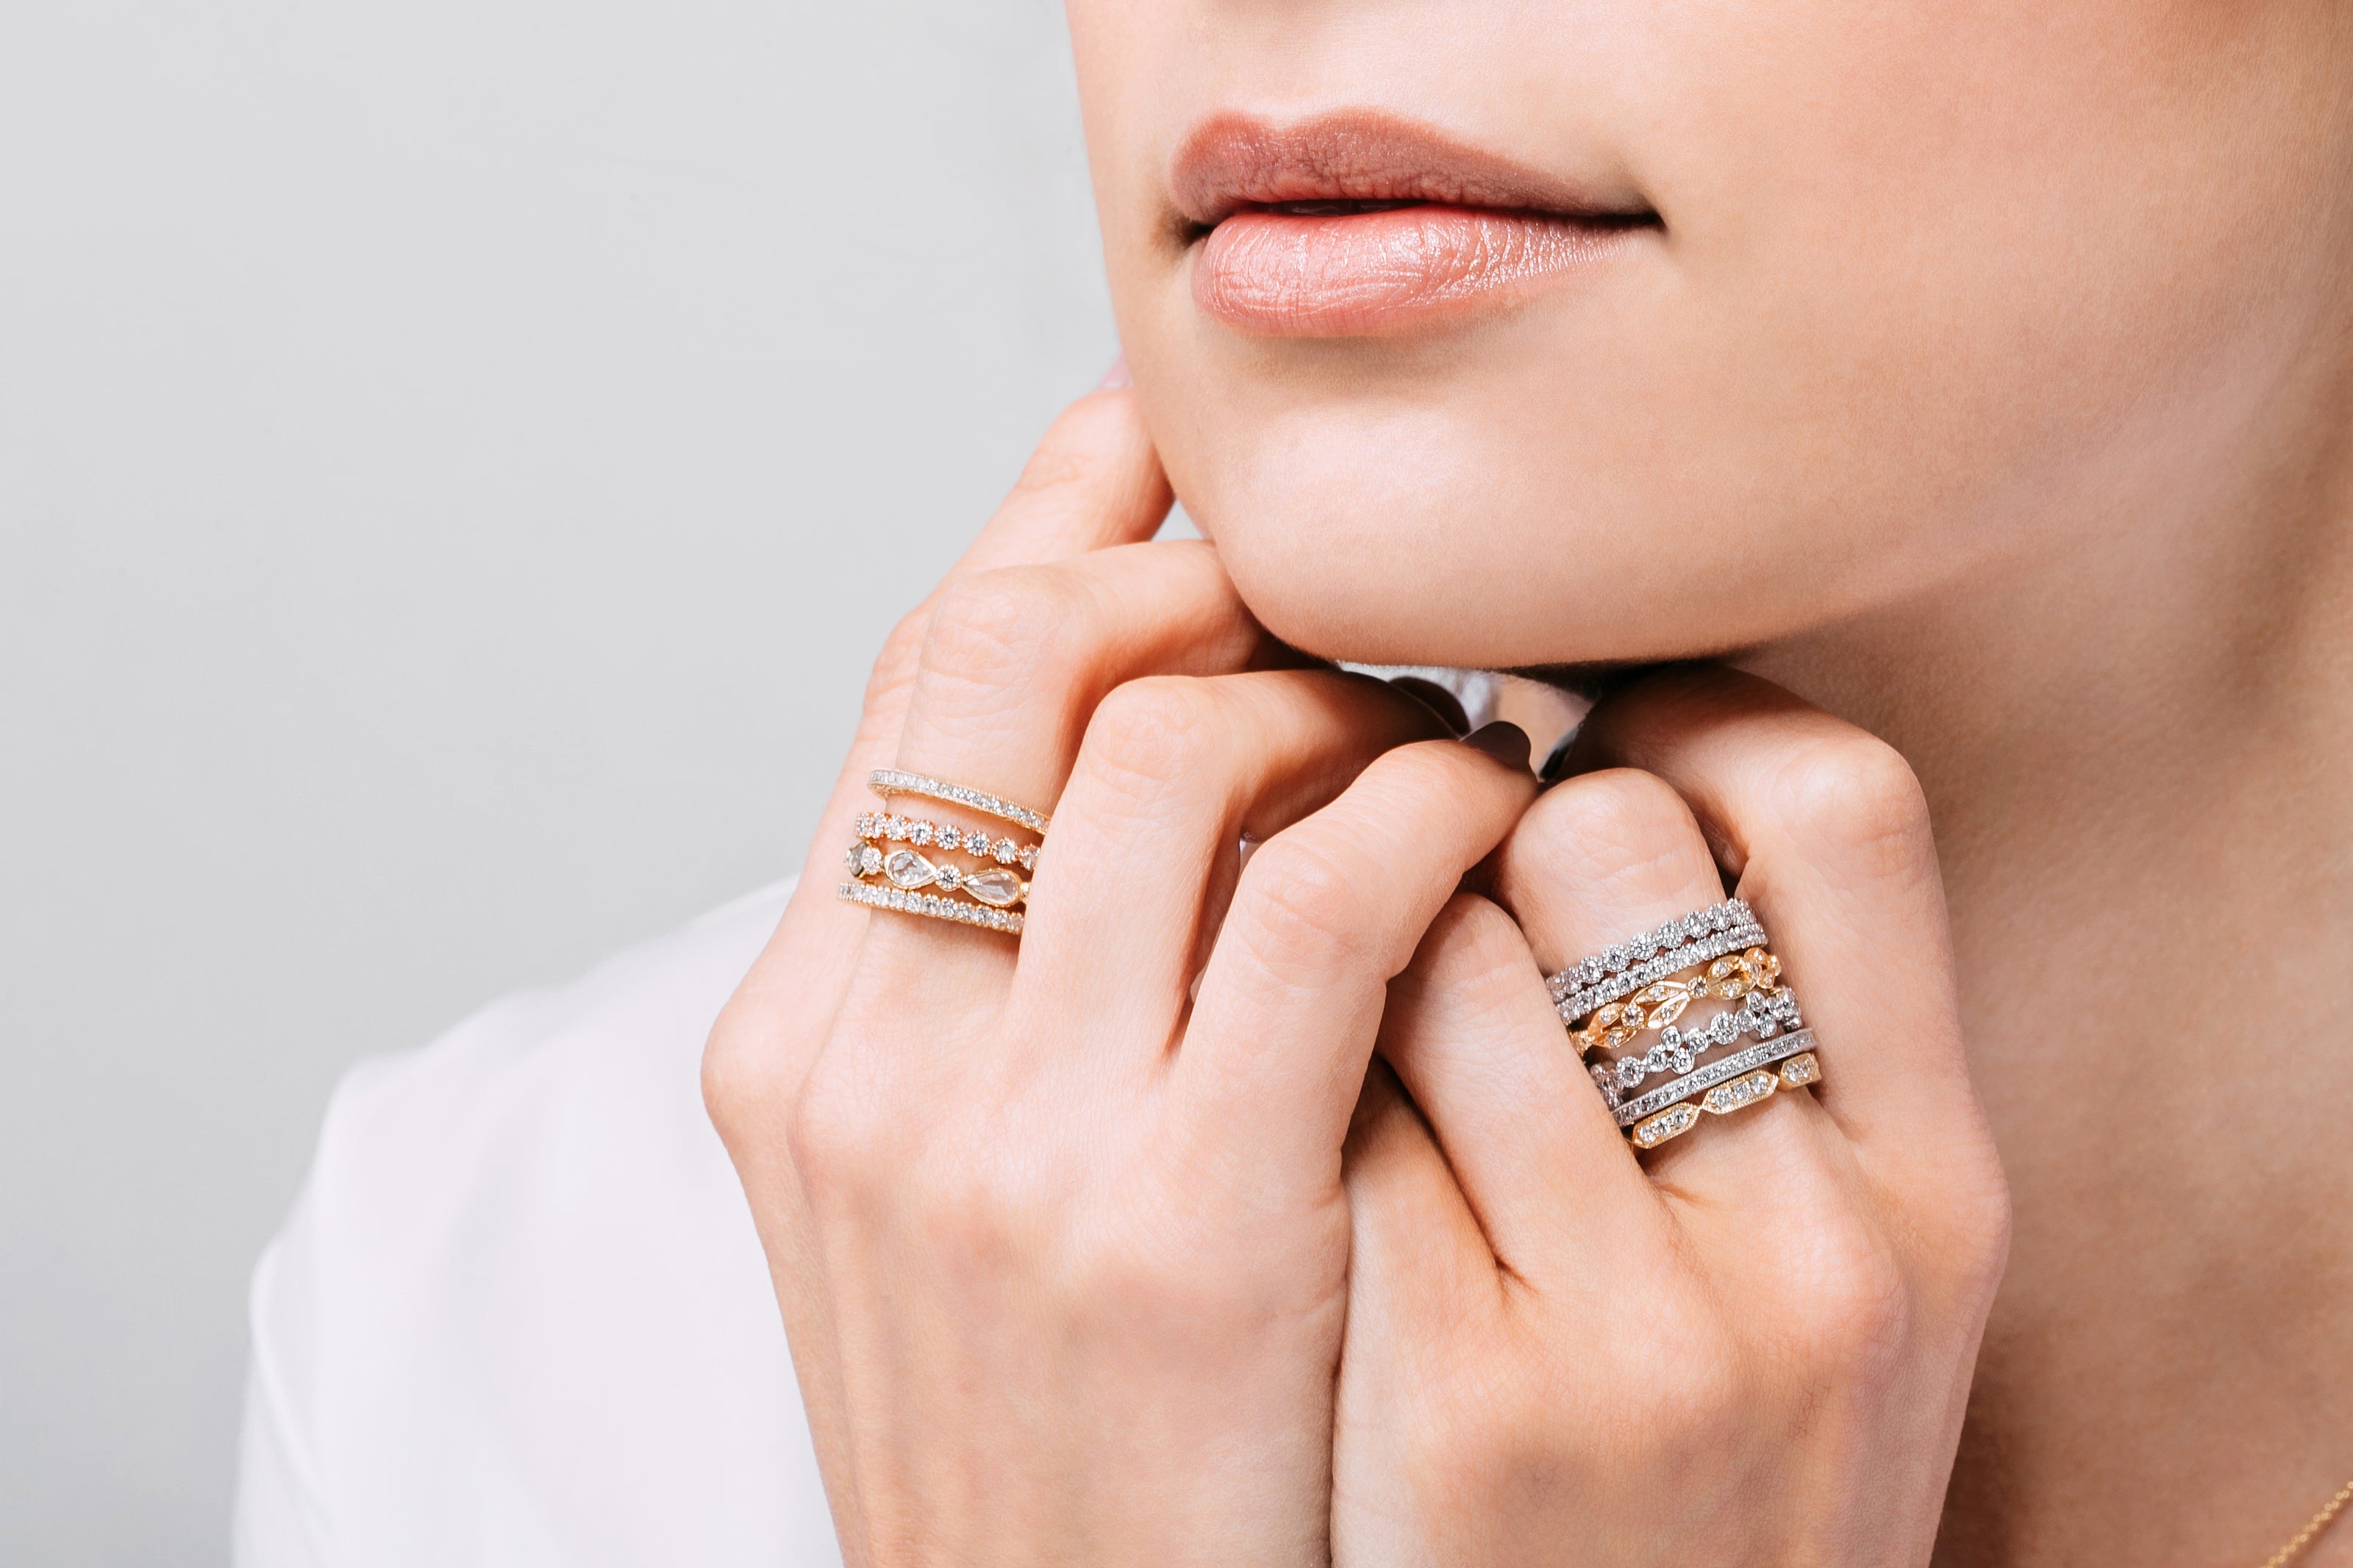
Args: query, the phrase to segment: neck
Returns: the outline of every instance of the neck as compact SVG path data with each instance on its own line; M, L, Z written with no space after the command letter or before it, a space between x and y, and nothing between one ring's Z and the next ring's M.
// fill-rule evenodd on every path
M2244 440L2242 458L2206 467L2229 480L2142 498L2130 533L2063 518L2051 558L1998 571L1929 602L1791 640L1744 663L1890 739L1915 765L1937 822L1975 1072L2012 1180L2016 1221L2011 1266L1987 1338L1940 1562L2258 1563L2353 1471L2353 497L2332 431L2298 442ZM2353 1530L2340 1524L2306 1562L2353 1563Z

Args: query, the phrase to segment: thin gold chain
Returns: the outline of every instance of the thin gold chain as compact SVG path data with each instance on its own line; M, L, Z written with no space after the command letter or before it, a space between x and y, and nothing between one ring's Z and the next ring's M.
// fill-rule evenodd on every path
M2309 1544L2353 1499L2353 1480L2348 1480L2313 1517L2297 1534L2270 1558L2261 1568L2283 1568Z

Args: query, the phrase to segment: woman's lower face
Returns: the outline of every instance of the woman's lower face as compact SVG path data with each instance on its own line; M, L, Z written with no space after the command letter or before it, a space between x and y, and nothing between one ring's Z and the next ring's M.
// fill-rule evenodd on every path
M2163 537L2214 459L2212 432L2247 428L2344 307L2335 257L2353 250L2353 204L2308 197L2353 152L2353 42L2328 0L2231 5L2149 0L1939 1L1903 7L1756 0L1428 6L1396 0L1070 0L1090 145L1123 343L1175 487L1270 628L1314 652L1371 660L1501 667L1655 659L1754 646L2116 547L2120 513Z

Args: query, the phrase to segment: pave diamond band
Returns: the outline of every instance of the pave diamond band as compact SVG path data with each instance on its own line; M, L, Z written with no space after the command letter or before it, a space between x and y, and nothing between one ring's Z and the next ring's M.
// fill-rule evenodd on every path
M1769 945L1764 927L1751 922L1690 942L1582 988L1564 990L1559 982L1578 973L1573 970L1550 977L1558 1013L1565 1023L1574 1026L1596 1010L1687 968L1751 948Z
M1659 1112L1756 1070L1813 1051L1816 1043L1811 1029L1799 1028L1732 1054L1617 1105L1614 1113L1619 1126L1627 1129Z
M1769 1098L1783 1089L1795 1089L1820 1081L1818 1060L1810 1052L1780 1061L1778 1071L1759 1068L1712 1088L1696 1101L1684 1100L1638 1123L1630 1130L1630 1140L1639 1149L1652 1149L1694 1127L1702 1112L1724 1116Z
M918 893L894 888L871 886L861 882L844 882L838 887L838 898L847 901L1018 935L1024 926L1024 914L1018 910L998 910L961 900Z
M849 846L845 860L851 879L837 888L839 899L867 906L1018 935L1024 929L1029 885L1013 868L1033 868L1041 847L985 832L881 812L869 812L856 818L857 841ZM1050 826L1047 816L984 792L902 770L882 769L870 773L870 787L886 801L894 795L921 795L1008 821L1042 836ZM961 850L984 863L974 870L923 852L926 849ZM950 895L923 891L934 887Z
M1793 991L1783 985L1769 992L1749 991L1741 1008L1724 1011L1705 1025L1686 1030L1671 1024L1662 1031L1660 1040L1646 1051L1590 1063L1588 1070L1607 1102L1614 1110L1626 1094L1651 1075L1671 1070L1679 1073L1691 1071L1696 1058L1714 1047L1730 1045L1744 1036L1753 1036L1763 1042L1803 1026L1803 1018Z
M895 769L881 769L870 773L870 788L877 795L887 798L894 795L916 795L948 802L1014 824L1043 837L1050 827L1050 818L1043 814L976 790L923 775Z
M1692 1004L1712 999L1732 1002L1761 990L1768 994L1777 988L1781 962L1766 948L1757 947L1689 967L1698 972L1655 982L1622 1000L1607 1004L1594 1011L1582 1028L1570 1031L1581 1057L1595 1049L1616 1050L1629 1046L1645 1030L1662 1030L1674 1023Z
M1556 1002L1575 992L1593 988L1641 961L1651 959L1662 952L1704 940L1708 936L1759 923L1746 901L1734 898L1664 923L1657 929L1590 955L1548 978Z

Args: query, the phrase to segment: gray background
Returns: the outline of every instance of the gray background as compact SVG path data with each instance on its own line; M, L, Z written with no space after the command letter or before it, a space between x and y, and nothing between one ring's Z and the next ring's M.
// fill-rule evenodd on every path
M35 1564L206 1563L224 1557L249 1266L295 1194L332 1081L359 1055L418 1044L501 990L552 979L791 868L851 723L861 675L883 632L983 517L1059 403L1088 388L1113 352L1059 10L1044 0L815 6L805 0L219 0L194 5L50 0L0 8L0 1561Z

